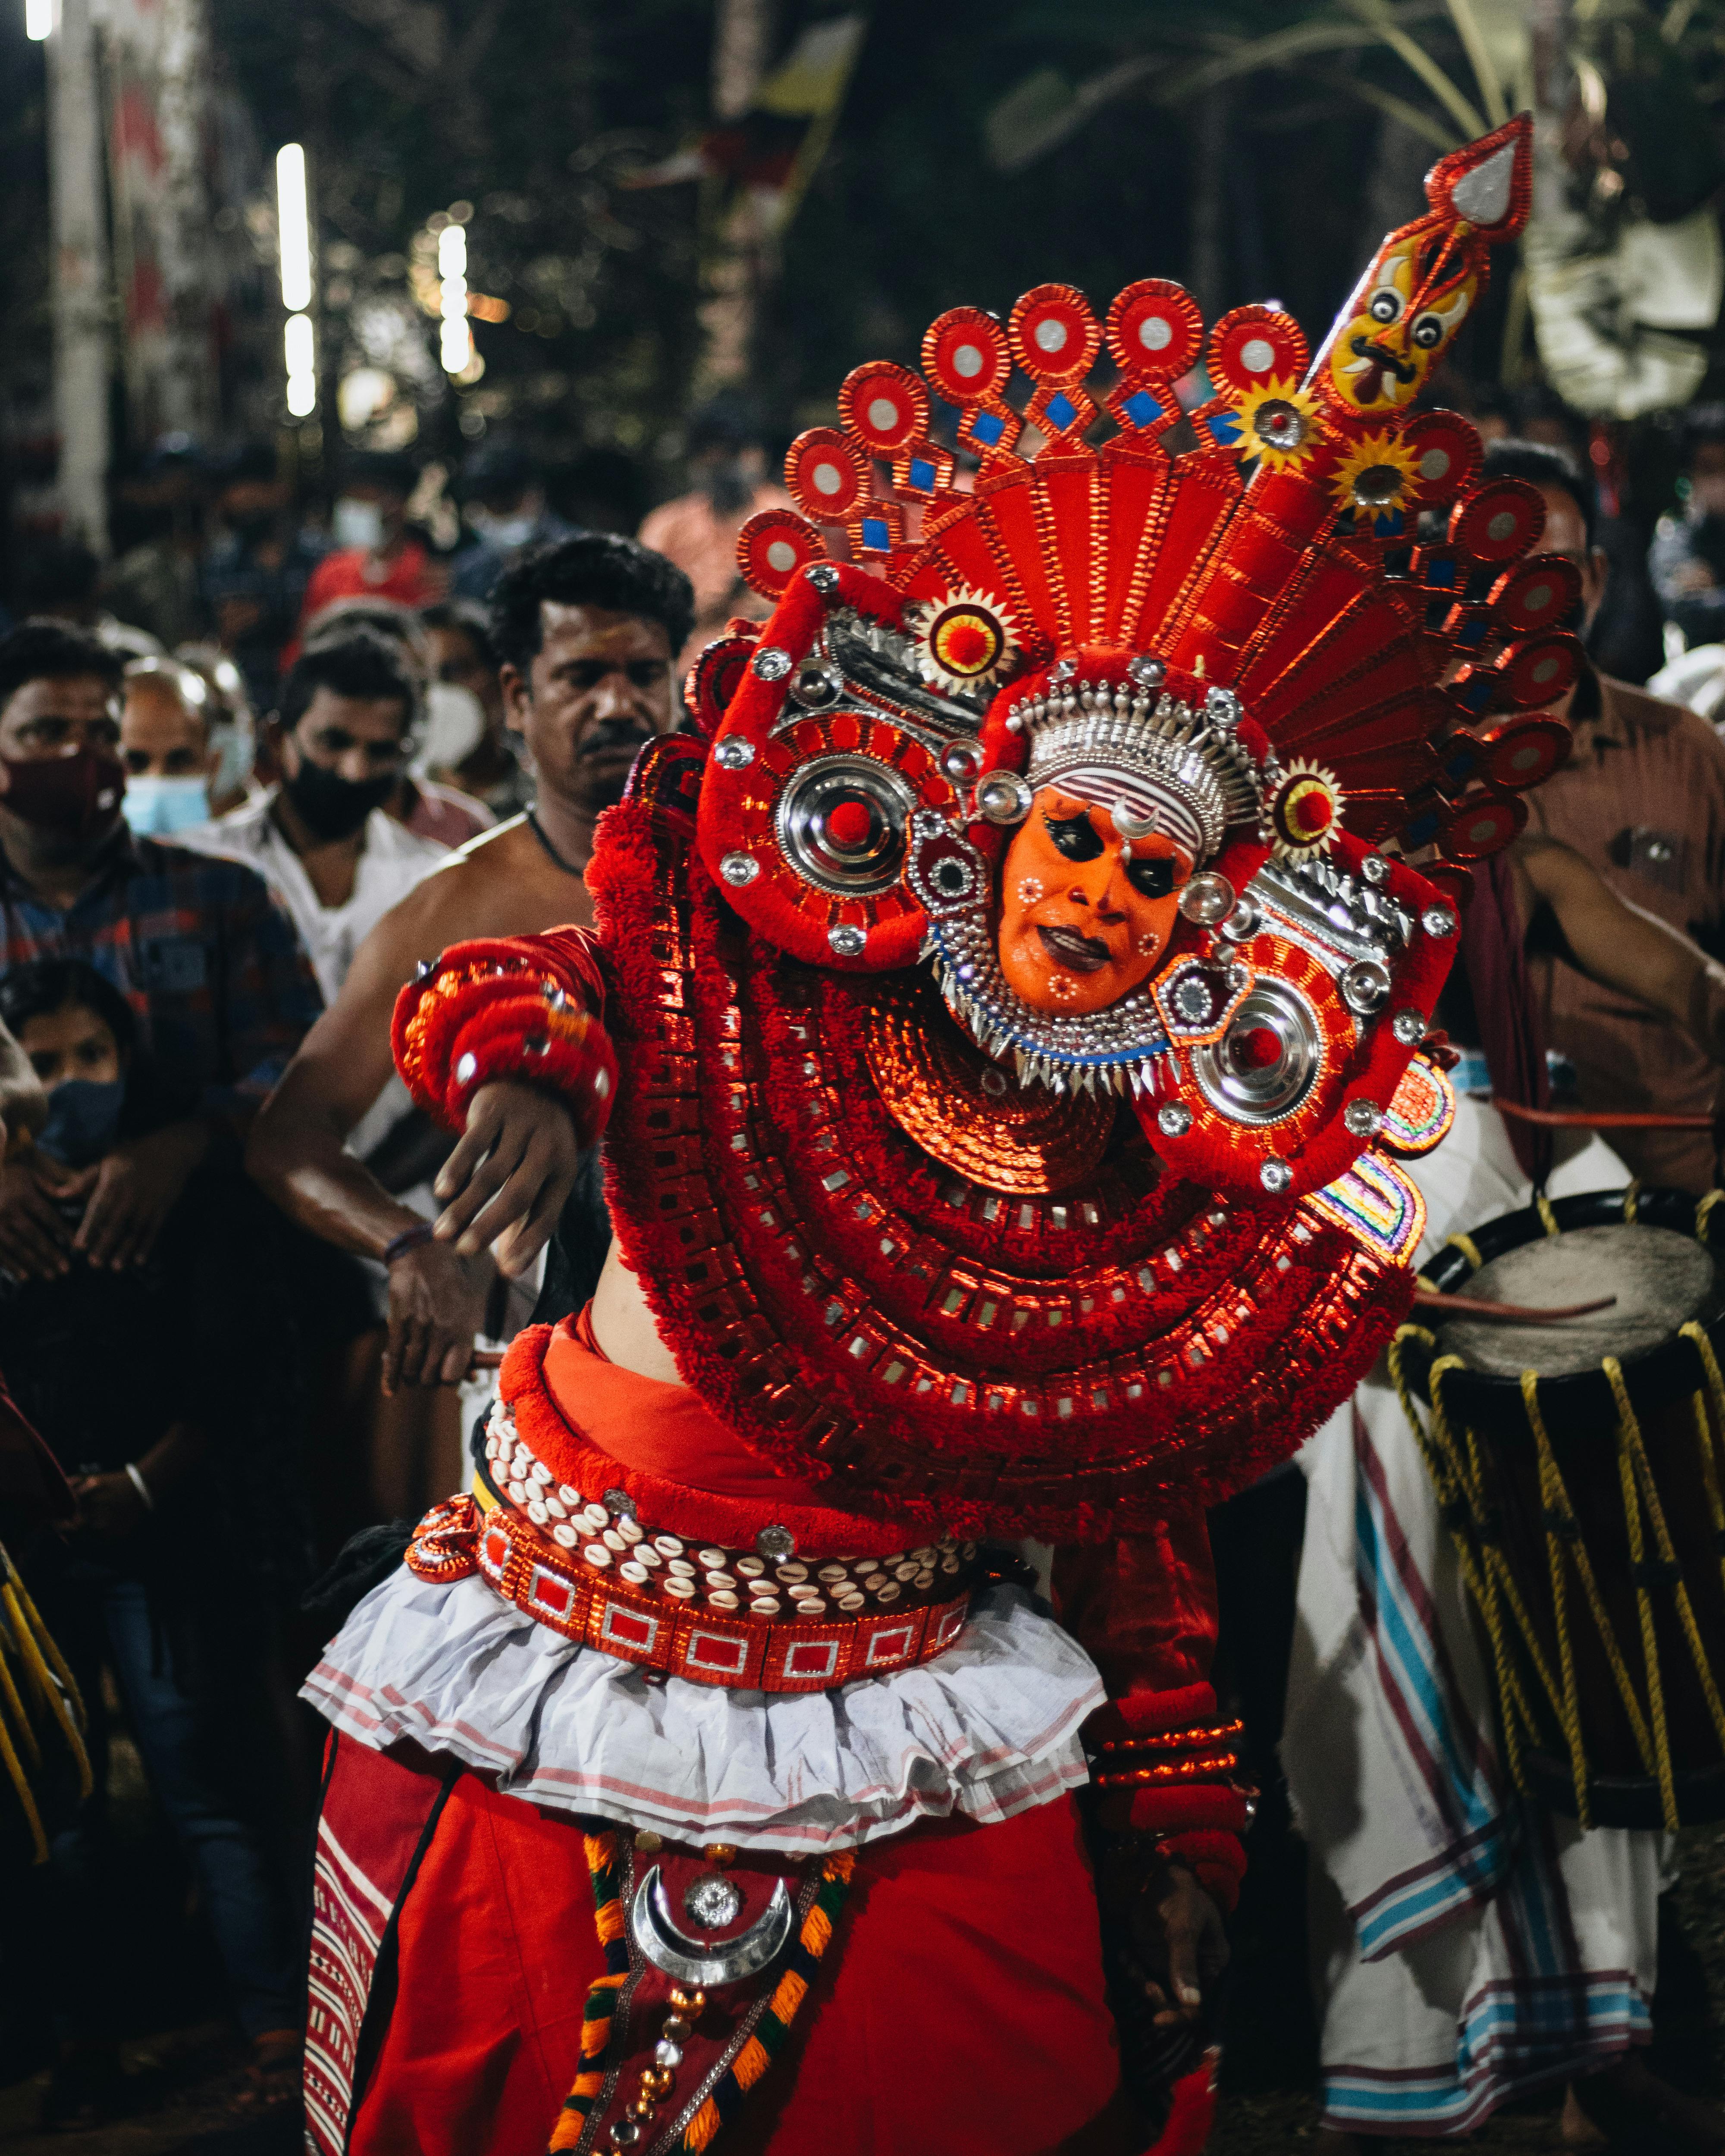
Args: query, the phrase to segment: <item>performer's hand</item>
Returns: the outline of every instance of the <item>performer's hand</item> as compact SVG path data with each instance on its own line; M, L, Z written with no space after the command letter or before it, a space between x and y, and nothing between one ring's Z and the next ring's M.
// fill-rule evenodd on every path
M1147 1998L1157 2010L1153 2017L1158 2027L1195 2021L1202 2010L1204 1989L1227 1964L1229 1952L1219 1911L1188 1866L1177 1861L1164 1866L1161 1876L1149 1884L1132 1907L1132 1930Z
M93 1265L117 1270L146 1261L162 1226L209 1147L212 1134L207 1124L188 1119L115 1147L95 1168L90 1196L74 1242Z
M475 1336L481 1330L493 1271L488 1259L463 1257L444 1244L431 1242L416 1245L397 1256L388 1268L389 1307L388 1332L382 1366L382 1389L389 1395L400 1386L457 1385L465 1378L472 1361Z
M436 1178L433 1192L446 1207L435 1225L439 1243L453 1243L457 1255L470 1258L490 1245L498 1269L511 1278L526 1270L553 1231L577 1175L581 1155L568 1110L550 1092L516 1082L497 1081L479 1087L470 1105L465 1132Z

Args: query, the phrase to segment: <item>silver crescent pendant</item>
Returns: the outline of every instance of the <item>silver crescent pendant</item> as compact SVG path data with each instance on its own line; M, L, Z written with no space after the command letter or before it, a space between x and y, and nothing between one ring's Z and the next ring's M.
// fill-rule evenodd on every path
M792 1928L793 1907L783 1879L778 1880L766 1910L750 1928L716 1949L683 1933L673 1917L660 1867L655 1864L642 1881L631 1907L630 1927L639 1949L648 1961L682 1985L711 1989L737 1982L766 1968L784 1948Z

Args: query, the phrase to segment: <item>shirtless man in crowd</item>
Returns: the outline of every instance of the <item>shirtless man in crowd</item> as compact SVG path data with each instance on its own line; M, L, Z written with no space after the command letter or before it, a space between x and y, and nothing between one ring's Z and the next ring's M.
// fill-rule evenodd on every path
M511 567L490 600L510 726L522 739L538 781L536 805L460 849L382 918L361 947L339 995L308 1034L255 1126L247 1158L253 1175L295 1219L339 1248L388 1262L390 1312L384 1385L458 1385L467 1373L495 1274L482 1238L470 1230L456 1242L429 1240L421 1219L391 1196L343 1143L393 1072L389 1023L398 992L420 961L465 938L516 937L593 920L583 877L598 814L620 798L633 760L649 738L672 731L681 711L672 665L693 622L690 583L673 565L630 540L593 532L554 542ZM536 1188L545 1180L542 1161L500 1158L489 1165L501 1187L516 1169Z

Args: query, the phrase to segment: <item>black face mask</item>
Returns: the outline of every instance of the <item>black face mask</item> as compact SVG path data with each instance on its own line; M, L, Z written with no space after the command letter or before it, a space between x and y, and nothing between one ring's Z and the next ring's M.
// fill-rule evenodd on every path
M329 768L302 756L296 775L284 782L284 792L298 814L317 839L329 843L350 836L360 828L372 811L385 804L398 782L394 774L362 782L349 781Z

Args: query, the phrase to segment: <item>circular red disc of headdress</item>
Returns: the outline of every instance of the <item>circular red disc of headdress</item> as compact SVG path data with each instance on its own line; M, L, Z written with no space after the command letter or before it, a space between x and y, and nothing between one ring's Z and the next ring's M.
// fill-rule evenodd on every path
M866 455L848 436L834 429L814 429L799 434L791 444L785 460L785 483L794 501L805 515L822 523L837 523L857 510L869 496L870 476Z
M1013 355L1024 372L1038 382L1073 380L1088 372L1100 347L1101 331L1087 300L1075 287L1050 283L1033 289L1016 300L1008 329Z
M1552 716L1544 714L1514 718L1491 730L1484 773L1495 785L1511 791L1522 791L1542 782L1566 759L1572 740L1569 726Z
M1497 626L1507 634L1521 634L1554 627L1563 622L1579 600L1581 579L1579 567L1563 556L1538 554L1518 564L1497 580L1489 597Z
M1437 861L1423 865L1419 873L1461 911L1465 911L1473 898L1474 878L1471 869L1457 862Z
M1507 477L1491 480L1456 509L1451 518L1449 538L1457 551L1483 562L1506 562L1517 558L1536 543L1543 528L1546 508L1538 490L1528 482Z
M1110 354L1123 372L1147 368L1173 380L1185 375L1197 362L1202 345L1203 316L1197 302L1183 287L1168 280L1148 279L1134 281L1117 295L1109 311L1105 332Z
M737 537L736 557L739 572L750 588L762 597L776 599L783 595L793 578L810 562L827 557L819 532L798 512L780 507L759 511L743 524Z
M1453 860L1472 860L1486 858L1510 843L1525 825L1528 811L1523 800L1483 792L1466 796L1445 820L1439 833L1442 850Z
M922 381L907 369L889 362L876 362L855 368L840 387L837 401L840 418L849 431L871 452L884 458L896 455L927 433L930 413L928 393Z
M716 733L729 703L743 680L756 644L754 639L732 634L712 641L701 650L687 675L684 698L700 733L710 739Z
M1260 305L1238 307L1221 317L1211 329L1208 349L1209 368L1216 388L1239 394L1263 388L1270 380L1298 380L1306 372L1309 353L1303 333L1290 316Z
M1500 674L1498 698L1517 710L1530 709L1562 696L1578 679L1582 663L1581 648L1574 637L1560 630L1531 638L1516 649Z
M947 402L961 408L972 407L999 394L1010 377L1011 359L1006 335L997 317L973 307L958 307L945 312L932 323L925 335L922 352L922 370L937 393Z
M1414 504L1423 507L1455 501L1475 482L1483 451L1476 429L1461 414L1447 411L1433 411L1416 416L1401 432L1401 444L1411 455L1414 472L1410 491Z

